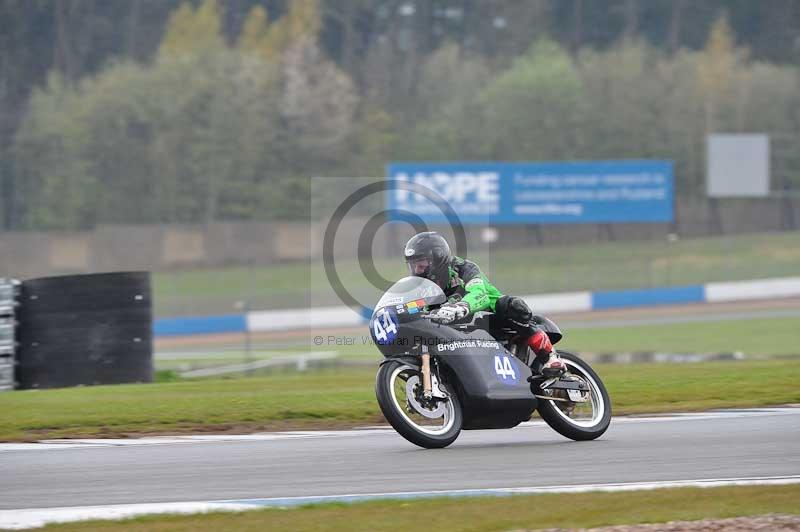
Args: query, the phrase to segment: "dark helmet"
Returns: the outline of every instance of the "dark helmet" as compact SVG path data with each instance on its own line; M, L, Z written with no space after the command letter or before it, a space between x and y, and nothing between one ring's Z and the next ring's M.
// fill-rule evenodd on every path
M439 234L435 232L422 232L412 237L405 245L404 256L411 275L427 278L436 283L444 290L449 282L449 267L452 257L450 248L446 240Z

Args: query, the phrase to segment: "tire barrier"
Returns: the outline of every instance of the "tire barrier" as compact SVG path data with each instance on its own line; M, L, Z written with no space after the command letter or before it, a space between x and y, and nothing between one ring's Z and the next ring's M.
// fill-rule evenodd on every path
M16 316L20 286L19 280L0 278L0 391L6 391L13 390L15 386L16 342Z
M24 389L62 387L80 385L151 382L153 375L152 342L152 300L149 272L120 272L42 278L23 281L18 314L18 360L16 375L18 387Z

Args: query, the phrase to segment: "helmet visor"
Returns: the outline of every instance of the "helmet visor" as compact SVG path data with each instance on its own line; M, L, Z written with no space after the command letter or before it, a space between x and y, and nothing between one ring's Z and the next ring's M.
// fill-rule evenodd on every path
M428 257L411 258L407 262L410 274L416 276L428 278L431 272L432 260Z

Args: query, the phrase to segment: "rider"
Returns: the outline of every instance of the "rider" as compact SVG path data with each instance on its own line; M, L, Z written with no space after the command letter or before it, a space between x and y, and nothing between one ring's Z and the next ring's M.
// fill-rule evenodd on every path
M497 288L493 286L475 263L452 255L449 245L441 235L435 232L422 232L414 236L407 242L404 252L405 260L412 275L426 278L438 284L448 298L448 302L431 312L431 318L438 322L447 324L464 318L471 313L487 310L503 314L507 317L530 323L532 315L531 311L522 299L502 295ZM538 327L528 340L528 344L534 353L538 361L542 363L542 374L546 376L556 376L565 372L565 365L555 351L547 334Z

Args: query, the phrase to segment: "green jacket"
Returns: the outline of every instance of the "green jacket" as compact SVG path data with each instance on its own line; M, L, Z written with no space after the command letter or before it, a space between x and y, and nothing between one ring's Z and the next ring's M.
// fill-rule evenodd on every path
M448 287L444 290L449 302L463 301L469 305L470 313L486 310L495 311L495 303L503 294L494 286L490 282L475 263L458 257L453 257L449 267L450 277Z

